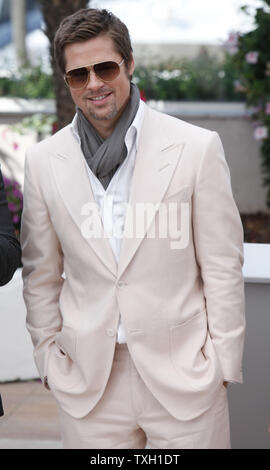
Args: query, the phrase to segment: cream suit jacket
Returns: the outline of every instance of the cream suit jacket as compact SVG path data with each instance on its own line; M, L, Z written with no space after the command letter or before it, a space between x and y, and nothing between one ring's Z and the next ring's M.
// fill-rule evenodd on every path
M36 364L43 381L47 377L48 385L59 404L66 412L75 417L83 417L93 408L102 396L111 371L120 311L125 330L129 351L144 382L160 403L175 417L182 420L193 419L208 409L215 401L224 380L242 383L241 367L245 325L244 313L243 258L243 232L240 217L232 194L229 171L218 134L155 111L146 106L130 192L129 207L133 210L125 225L136 225L136 206L151 202L155 208L144 227L143 236L126 236L122 240L119 264L117 265L100 217L95 216L95 226L102 236L86 236L84 227L93 225L89 210L89 203L95 203L80 147L71 133L70 125L30 148L26 156L23 217L21 234L24 288L23 292L27 310L27 327L32 337ZM147 236L158 228L168 206L176 208L177 220L188 227L188 238L182 239L180 249L172 249L172 237Z

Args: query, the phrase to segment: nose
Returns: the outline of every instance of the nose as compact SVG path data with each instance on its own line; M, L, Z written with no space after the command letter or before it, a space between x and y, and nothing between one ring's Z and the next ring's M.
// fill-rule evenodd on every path
M94 90L99 89L102 85L103 87L104 83L95 73L92 68L88 73L89 73L88 78L88 82L86 86L86 89L90 90Z

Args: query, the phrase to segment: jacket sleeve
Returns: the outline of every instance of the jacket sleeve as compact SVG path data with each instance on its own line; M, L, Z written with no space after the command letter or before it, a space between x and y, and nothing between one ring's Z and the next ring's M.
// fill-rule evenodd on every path
M21 250L19 241L16 237L13 224L12 222L11 215L9 211L5 192L3 178L0 170L0 286L4 285L10 281L16 269L19 267L21 258Z
M242 269L244 260L243 255L243 229L240 216L232 194L230 174L225 158L223 147L219 136L216 132L212 132L212 136L203 155L197 177L193 208L193 221L194 239L197 261L200 267L206 305L209 332L222 368L225 381L242 383L242 360L245 328L244 305L244 283Z
M57 332L61 331L62 320L59 308L59 298L63 281L63 255L58 238L51 221L49 213L40 184L40 170L37 162L41 157L34 148L26 154L25 167L24 194L24 202L21 231L22 258L23 268L22 272L23 282L23 295L27 311L27 319L26 326L31 336L34 347L34 356L39 373L45 384L45 378L47 371L47 363L51 344L53 343Z

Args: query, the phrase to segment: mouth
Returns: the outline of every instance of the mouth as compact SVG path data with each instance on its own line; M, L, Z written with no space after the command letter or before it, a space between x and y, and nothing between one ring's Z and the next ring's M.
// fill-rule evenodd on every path
M97 106L102 106L100 105L106 104L106 103L109 99L109 98L112 93L111 92L109 93L105 93L101 94L91 97L87 97L86 99L92 103Z

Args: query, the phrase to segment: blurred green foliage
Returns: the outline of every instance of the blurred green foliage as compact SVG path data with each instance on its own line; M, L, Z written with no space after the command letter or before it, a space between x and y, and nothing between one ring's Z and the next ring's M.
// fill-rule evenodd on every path
M53 83L51 74L44 72L40 66L34 67L27 67L15 73L12 73L8 70L1 70L0 75L0 96L9 97L32 98L54 98Z
M244 99L243 94L235 92L234 87L234 81L236 77L236 71L229 60L219 61L214 57L209 56L206 50L203 50L195 59L170 60L156 66L150 65L147 67L140 65L136 67L133 75L133 79L140 89L144 91L147 99L160 100L199 100L240 101ZM13 96L27 98L54 98L53 84L51 75L42 71L41 67L27 68L15 75L8 72L2 72L0 75L0 96Z
M36 132L38 140L44 139L47 136L51 135L54 131L54 126L56 125L57 119L56 115L47 115L39 113L26 117L19 122L12 124L9 126L13 131L23 135L27 133L28 129Z
M223 61L218 61L215 57L211 57L204 49L195 59L183 59L178 61L172 60L165 63L161 63L157 66L137 66L133 76L136 83L140 89L144 90L147 99L160 100L188 100L211 101L244 101L244 94L235 91L234 82L237 77L236 71L229 58Z
M249 6L243 6L242 9L247 15L254 15L254 29L246 33L237 35L234 40L234 49L231 53L231 62L238 76L238 80L245 93L247 104L253 107L250 116L254 123L255 127L254 137L261 141L262 166L263 178L263 184L268 187L267 198L266 202L270 209L270 49L269 45L270 31L270 0L264 0L261 5L252 12Z

